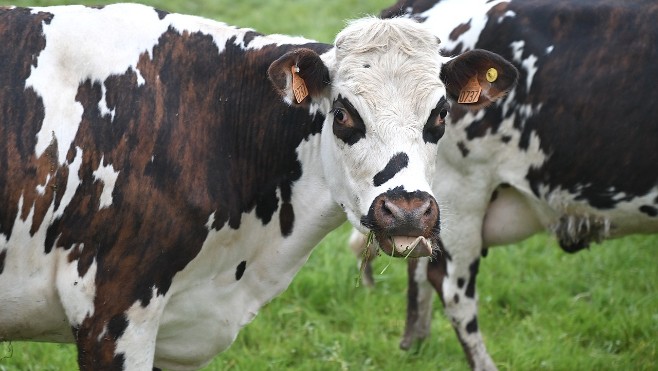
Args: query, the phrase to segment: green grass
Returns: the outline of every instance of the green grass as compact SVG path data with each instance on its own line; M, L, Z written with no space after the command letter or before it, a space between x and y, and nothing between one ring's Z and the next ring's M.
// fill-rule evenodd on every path
M547 236L537 236L521 244L492 249L482 263L478 284L480 295L480 323L489 349L500 370L658 370L658 268L655 257L658 236L636 236L610 241L574 255L565 254ZM390 261L386 256L375 261L376 287L372 290L354 285L359 273L353 257L345 246L350 226L344 225L330 235L319 245L286 292L265 306L253 322L244 328L231 348L218 356L205 370L415 370L419 369L468 370L467 365L451 326L443 316L439 300L435 302L431 338L411 352L399 351L398 344L405 319L406 266L402 260L394 261L382 276L378 274ZM66 370L75 368L75 351L73 346L14 342L11 358L0 361L0 370ZM0 355L9 356L8 344L4 342Z
M658 236L627 238L606 243L574 255L564 254L550 238L537 236L521 244L493 249L482 263L478 284L480 296L480 324L490 352L501 370L658 370ZM423 369L468 370L460 345L448 321L443 317L440 303L436 299L431 338L410 352L398 351L398 343L404 326L406 299L406 266L403 261L380 258L375 263L376 274L390 264L384 274L374 276L378 286L372 290L354 285L359 273L354 258L345 246L349 227L345 225L321 242L286 292L264 307L254 321L242 331L231 348L218 356L205 370L418 370ZM270 33L275 32L295 34L330 42L345 20L386 8L392 1L281 1L222 1L216 0L194 1L157 0L144 2L167 10L197 14ZM68 345L15 342L0 343L0 371L72 370L76 368L75 347ZM19 5L48 5L70 1L15 1ZM89 4L110 3L106 1L74 1Z
M89 5L106 4L121 2L138 2L173 12L198 15L226 22L237 26L253 28L262 33L279 33L303 36L324 42L332 42L336 33L345 26L345 21L369 14L378 14L383 9L393 4L392 0L370 0L366 1L352 0L329 1L317 0L191 0L184 1L178 0L109 1L105 0L18 0L12 1L0 0L0 5L37 6L76 4L85 4Z

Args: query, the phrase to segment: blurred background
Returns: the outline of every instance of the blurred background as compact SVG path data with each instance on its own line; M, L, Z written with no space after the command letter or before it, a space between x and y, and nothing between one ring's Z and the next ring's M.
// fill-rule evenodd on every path
M478 278L480 305L479 325L490 353L501 370L658 370L658 237L635 236L598 245L574 255L565 254L550 237L537 236L521 244L491 249L489 256L482 261ZM218 356L203 370L421 370L425 369L468 370L468 365L450 323L444 318L438 296L435 302L431 338L406 353L398 349L406 314L406 262L382 256L374 264L376 287L369 289L357 284L359 276L356 260L346 245L350 227L344 224L321 243L285 293L264 307L254 321L244 328L231 348ZM190 1L168 0L143 0L142 3L172 12L194 14L269 33L299 35L329 43L347 20L378 12L394 4L393 0L345 0L331 1L309 0L202 0ZM75 347L70 345L12 342L2 342L0 346L0 371L55 370L77 370ZM18 0L11 2L0 0L0 5L41 6L75 3L91 5L108 4L116 1Z

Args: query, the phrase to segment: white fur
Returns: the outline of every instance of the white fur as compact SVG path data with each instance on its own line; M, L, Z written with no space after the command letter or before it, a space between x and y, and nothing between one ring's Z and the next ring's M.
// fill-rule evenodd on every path
M41 227L34 235L30 236L34 208L33 206L25 219L21 218L20 211L16 218L10 239L0 239L0 251L6 250L5 264L3 272L0 276L0 330L0 340L10 339L7 334L11 334L11 339L38 339L50 341L69 341L73 339L60 299L57 294L54 283L58 274L54 261L60 259L59 255L67 255L62 251L56 251L47 256L44 253L44 244L47 222L43 223ZM19 201L18 208L22 210L24 200L22 196ZM47 212L52 215L53 206Z
M82 160L82 150L77 148L76 156L69 166L67 185L63 195L58 209L54 210L54 203L50 205L39 229L33 235L31 231L34 214L34 205L30 206L29 213L24 219L22 213L24 198L20 198L18 206L19 212L15 220L11 236L5 243L0 242L0 251L4 246L7 251L4 270L0 278L0 314L0 329L5 329L7 334L15 333L19 338L61 341L71 340L71 331L67 321L63 304L75 300L71 297L60 297L56 286L65 282L58 275L72 277L77 270L76 265L58 266L57 261L66 261L68 252L56 249L46 256L44 249L47 228L53 220L62 215L64 210L72 200L75 190L80 183L78 173ZM69 320L74 323L80 319L77 314ZM18 286L15 280L8 279L10 276L21 280ZM84 284L77 289L83 290ZM75 309L73 313L80 313ZM34 300L29 298L39 298Z
M104 156L100 161L98 169L93 173L94 178L103 182L103 190L100 197L100 202L99 209L103 209L112 205L112 194L119 172L115 171L111 164L105 165L103 163Z
M457 45L462 44L464 51L474 49L480 35L488 20L487 12L500 3L506 3L511 0L496 0L492 1L482 0L443 0L428 10L420 14L421 17L427 18L431 18L431 22L426 22L434 34L440 38L442 43L442 49L449 50L453 50ZM458 25L470 23L470 29L453 41L449 35ZM507 12L502 18L497 19L500 23L504 17L513 17L516 15L512 12Z
M126 313L128 325L123 334L117 342L116 354L122 353L125 358L125 371L135 371L152 369L155 349L155 340L158 330L158 326L162 312L167 300L168 296L157 296L157 291L154 287L152 290L152 297L148 305L145 308L140 301L135 302Z
M71 326L77 326L81 324L85 318L94 314L95 281L97 270L97 265L95 261L90 265L84 276L80 277L77 268L79 261L75 260L69 263L68 254L58 254L56 283L55 281L58 294L62 299L62 305L69 320ZM84 248L84 244L72 247L73 251Z

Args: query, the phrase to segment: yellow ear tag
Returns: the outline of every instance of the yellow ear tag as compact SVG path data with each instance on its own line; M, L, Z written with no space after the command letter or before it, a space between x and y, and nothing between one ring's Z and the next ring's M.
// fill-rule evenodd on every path
M475 103L478 101L480 94L482 90L478 82L477 76L473 76L468 82L462 89L458 99L458 103L463 104L470 104Z
M498 76L498 71L494 68L489 68L486 73L486 78L488 82L492 83L496 81Z
M304 80L298 75L299 69L298 67L293 65L291 68L292 76L292 85L293 93L295 97L297 103L301 103L308 95L308 91L306 86Z

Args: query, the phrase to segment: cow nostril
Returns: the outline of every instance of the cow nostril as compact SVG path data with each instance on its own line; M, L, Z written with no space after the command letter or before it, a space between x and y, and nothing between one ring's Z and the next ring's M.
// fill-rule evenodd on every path
M384 199L382 202L381 209L383 214L388 215L393 215L393 212L386 201Z
M425 209L424 216L429 216L427 217L434 215L436 211L436 204L431 201L432 200L427 200L427 202L422 206L426 208Z
M434 228L438 220L438 216L439 212L437 203L431 196L423 192L397 192L389 191L388 193L380 195L374 200L366 219L368 225L374 226L382 232L392 236L416 236L425 235Z

